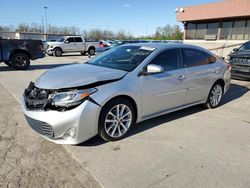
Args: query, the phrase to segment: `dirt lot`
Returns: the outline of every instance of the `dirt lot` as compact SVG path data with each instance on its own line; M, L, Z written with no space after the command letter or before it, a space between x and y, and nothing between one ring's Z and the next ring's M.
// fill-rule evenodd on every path
M16 99L0 84L0 187L69 187L99 187L99 185L89 173L84 169L84 165L74 160L64 147L46 141L32 131L27 125L21 112L20 105Z
M0 64L0 155L0 186L10 186L17 187L17 185L35 187L39 186L50 187L96 187L100 185L107 188L134 187L235 187L250 188L250 135L250 82L238 81L233 80L229 91L224 98L221 106L213 110L207 110L200 106L193 107L146 121L134 126L128 137L120 141L107 143L96 137L77 146L62 146L46 141L29 128L22 115L19 101L24 89L28 84L30 80L34 80L46 70L60 65L83 62L89 58L82 56L72 56L68 55L60 58L48 57L34 62L28 71L12 71L4 65Z

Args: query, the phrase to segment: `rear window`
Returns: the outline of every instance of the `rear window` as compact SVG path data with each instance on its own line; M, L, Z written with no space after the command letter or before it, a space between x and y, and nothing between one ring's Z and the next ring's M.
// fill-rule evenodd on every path
M182 49L183 55L184 66L186 67L190 67L202 65L208 64L208 59L205 53L201 51L194 49Z
M82 38L80 37L75 37L75 42L83 42Z

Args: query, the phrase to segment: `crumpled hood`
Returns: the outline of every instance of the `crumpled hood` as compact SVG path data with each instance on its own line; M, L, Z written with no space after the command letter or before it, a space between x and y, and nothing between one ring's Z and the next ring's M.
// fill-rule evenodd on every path
M58 68L54 68L48 71L43 74L36 80L35 85L37 87L43 89L63 89L79 87L85 86L87 85L105 81L110 81L122 78L127 72L125 71L114 69L102 67L86 64L77 64L75 65L70 65L62 66Z

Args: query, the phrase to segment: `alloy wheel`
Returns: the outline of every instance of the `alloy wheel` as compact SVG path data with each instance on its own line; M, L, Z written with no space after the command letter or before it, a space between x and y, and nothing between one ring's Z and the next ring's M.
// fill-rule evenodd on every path
M20 67L23 67L27 62L26 58L23 56L16 56L15 61L16 65Z
M128 130L131 125L132 121L132 113L130 109L127 105L123 104L119 104L115 106L108 112L108 113L105 119L104 127L106 134L113 138L117 138L123 136Z
M219 103L222 97L223 91L221 85L218 84L214 86L211 92L210 99L209 97L211 105L214 107L216 107Z

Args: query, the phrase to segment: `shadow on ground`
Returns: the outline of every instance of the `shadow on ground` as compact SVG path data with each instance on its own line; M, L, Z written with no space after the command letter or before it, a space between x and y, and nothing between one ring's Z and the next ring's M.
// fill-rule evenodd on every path
M14 68L7 66L1 66L0 68L0 72L13 71L27 71L40 70L49 69L56 68L56 67L68 65L79 64L78 62L73 62L71 63L65 63L59 64L61 63L55 64L41 64L33 65L31 64L29 68L26 70L15 70Z
M131 129L127 136L128 137L138 134L142 132L169 122L178 119L197 113L206 110L206 108L202 105L195 105L197 106L189 107L189 108L174 112L154 118L147 120L137 124L133 127ZM229 89L227 93L225 95L222 100L221 105L222 106L235 100L241 97L250 90L249 89L249 88L239 85L235 84L231 84ZM99 136L95 136L89 140L82 143L77 146L84 146L89 147L101 145L106 143L106 141L102 140Z

